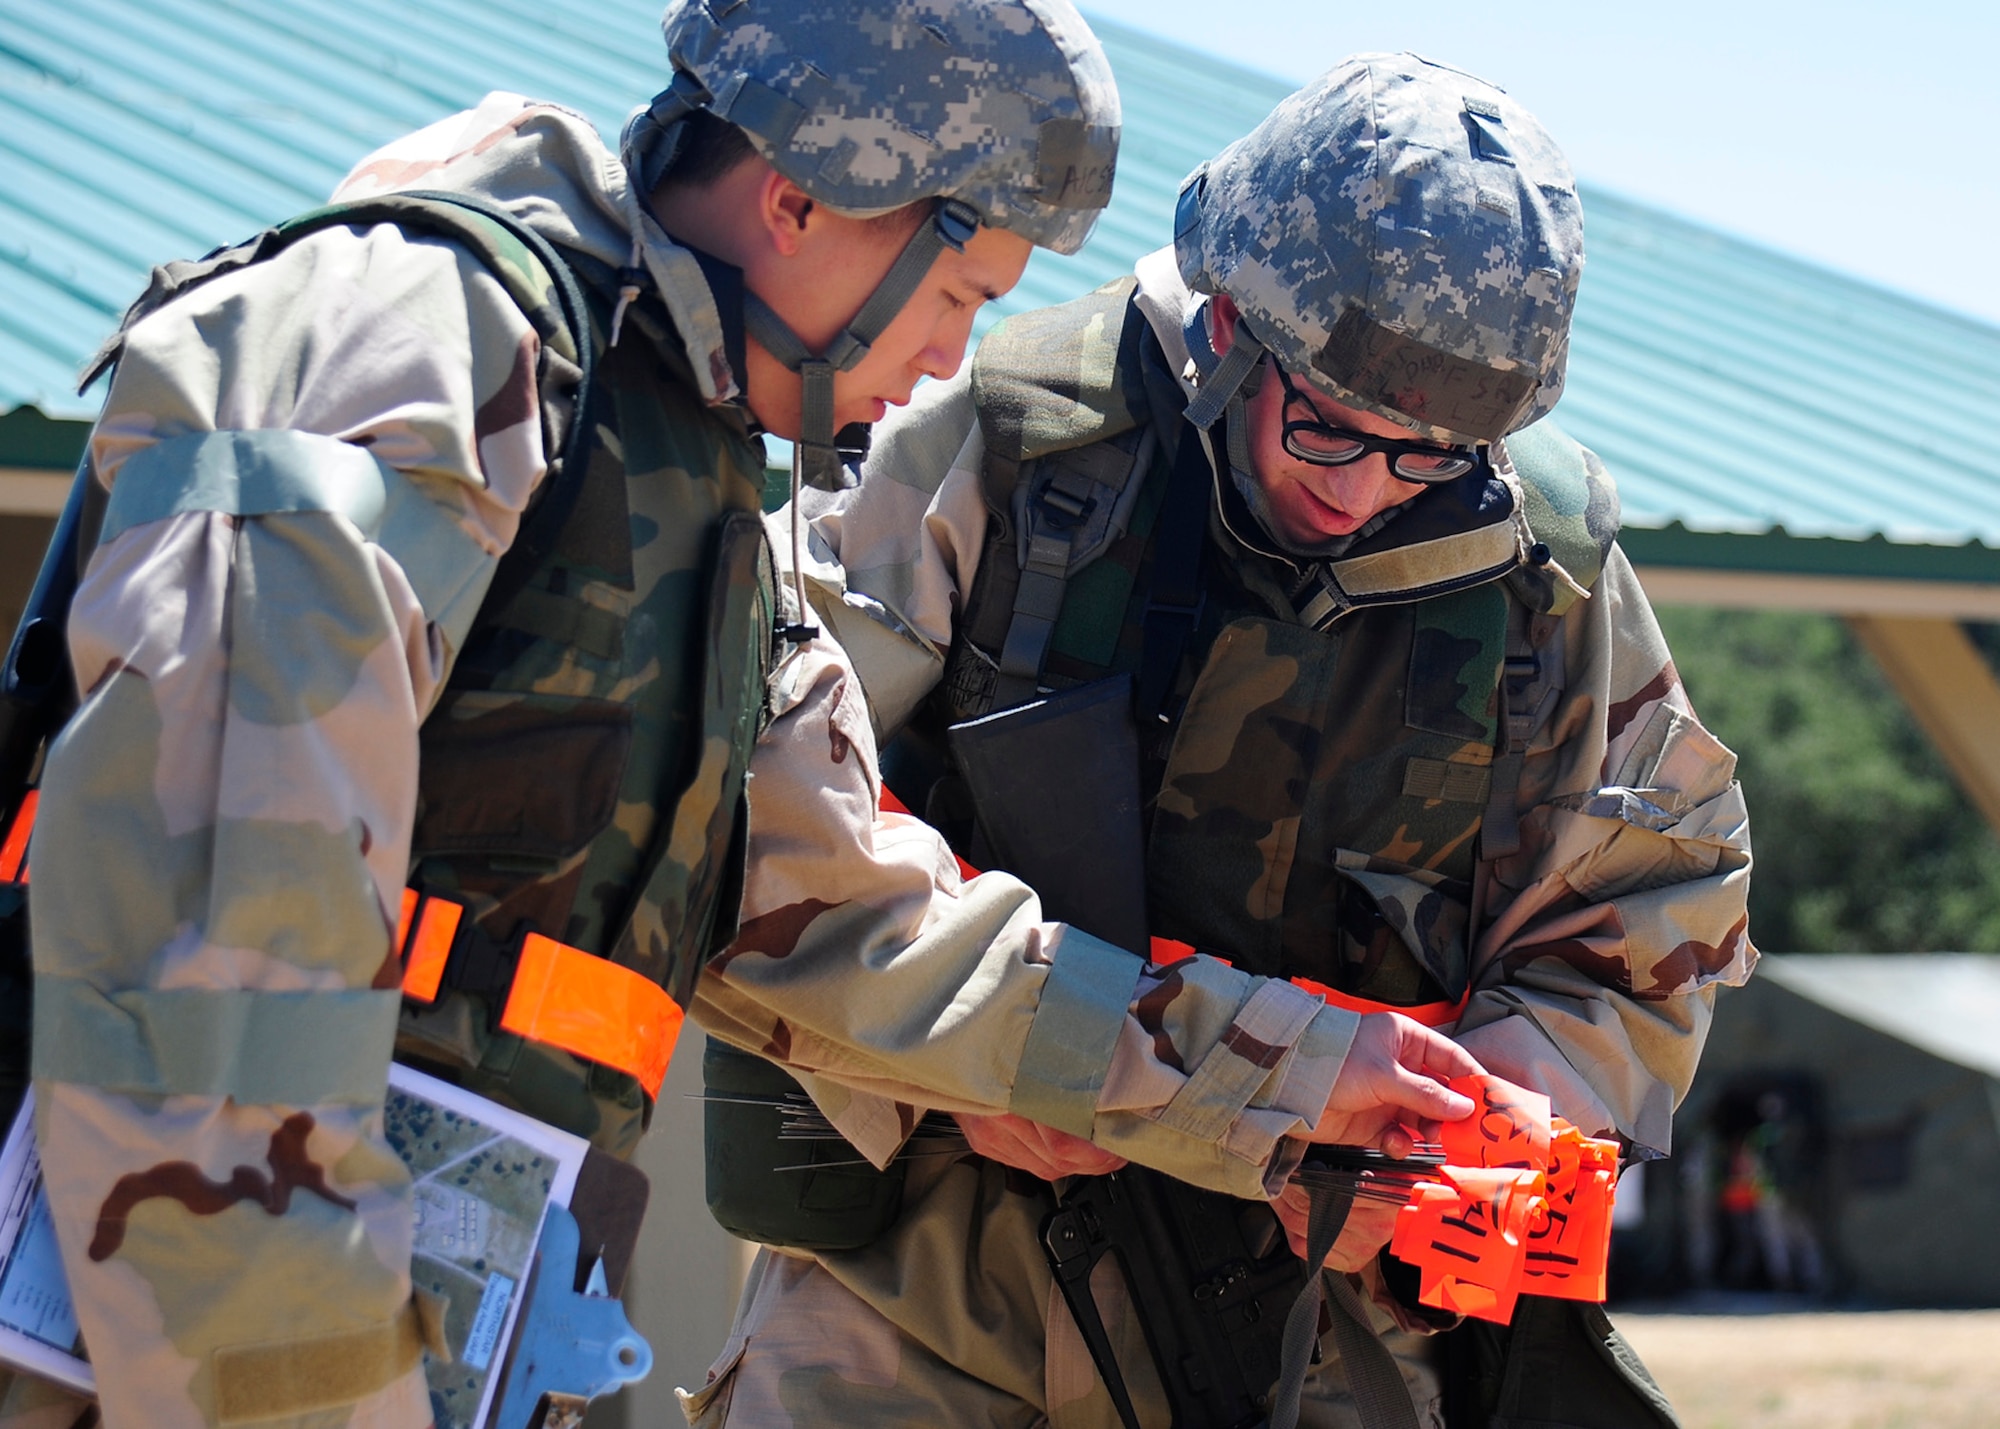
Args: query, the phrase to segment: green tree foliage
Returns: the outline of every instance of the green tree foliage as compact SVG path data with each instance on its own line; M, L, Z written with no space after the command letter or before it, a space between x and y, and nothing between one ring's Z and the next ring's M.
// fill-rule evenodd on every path
M1668 608L1658 612L1676 662L1702 721L1737 752L1751 816L1756 863L1751 892L1751 935L1760 947L1773 952L2000 951L2000 843L1967 799L1872 659L1837 618L1797 613Z

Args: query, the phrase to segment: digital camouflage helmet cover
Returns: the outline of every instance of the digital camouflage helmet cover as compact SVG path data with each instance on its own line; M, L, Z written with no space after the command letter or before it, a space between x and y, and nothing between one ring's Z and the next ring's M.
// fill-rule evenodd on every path
M799 444L806 479L824 487L846 483L832 433L832 375L857 364L903 306L943 247L962 247L982 224L1003 228L1063 254L1080 249L1110 197L1120 130L1120 106L1109 66L1094 35L1067 0L673 0L662 21L674 72L673 84L627 124L623 148L627 165L647 193L668 173L684 141L686 115L702 109L743 129L764 159L815 201L856 217L882 214L930 198L937 208L845 331L824 353L812 353L768 306L748 294L745 319L751 334L805 383Z
M1176 219L1175 248L1182 277L1196 293L1229 295L1241 313L1234 347L1217 363L1193 313L1189 339L1206 377L1188 418L1205 427L1219 416L1264 351L1337 402L1385 416L1433 439L1464 445L1490 443L1548 413L1561 394L1571 316L1583 262L1582 209L1567 160L1538 121L1503 91L1461 71L1407 53L1353 56L1282 102L1258 128L1194 172L1183 184Z

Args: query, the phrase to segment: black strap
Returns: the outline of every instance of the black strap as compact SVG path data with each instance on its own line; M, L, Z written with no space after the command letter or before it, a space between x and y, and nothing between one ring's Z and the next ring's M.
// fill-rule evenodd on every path
M65 627L82 565L78 551L93 468L87 453L76 473L29 598L0 669L0 815L11 813L19 804L44 743L67 718L75 702Z
M1281 1364L1267 1429L1297 1429L1304 1382L1317 1334L1322 1297L1330 1291L1333 1303L1332 1334L1363 1429L1419 1429L1414 1404L1393 1356L1368 1324L1365 1307L1345 1274L1329 1275L1320 1268L1346 1222L1354 1200L1354 1187L1311 1187L1307 1239L1307 1280L1288 1314L1282 1339Z
M1199 615L1203 594L1202 574L1213 474L1201 432L1184 423L1168 487L1157 522L1148 605L1144 616L1142 652L1135 713L1143 730L1161 717Z
M1533 614L1510 597L1502 672L1497 691L1498 741L1480 832L1480 856L1483 861L1511 857L1520 851L1519 788L1526 750L1537 728L1549 717L1561 687L1559 652L1539 649L1534 639Z

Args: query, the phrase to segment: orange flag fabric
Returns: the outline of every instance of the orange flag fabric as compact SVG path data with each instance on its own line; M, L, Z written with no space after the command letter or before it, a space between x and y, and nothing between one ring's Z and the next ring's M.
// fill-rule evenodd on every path
M1390 1245L1391 1253L1419 1268L1422 1304L1500 1323L1509 1321L1520 1293L1602 1302L1619 1150L1615 1142L1585 1137L1564 1119L1552 1115L1548 1098L1490 1075L1455 1079L1450 1087L1474 1101L1475 1113L1442 1129L1445 1162L1438 1179L1417 1184L1399 1214Z

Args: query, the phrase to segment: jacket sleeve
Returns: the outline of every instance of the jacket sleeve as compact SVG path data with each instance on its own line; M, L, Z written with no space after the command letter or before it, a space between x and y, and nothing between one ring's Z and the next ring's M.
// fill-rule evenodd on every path
M326 231L175 302L134 328L90 448L108 508L68 628L82 704L49 756L33 853L37 1126L57 1233L108 1425L197 1426L246 1418L276 1424L420 1426L431 1422L409 1274L413 1222L407 1174L385 1140L381 1105L397 1014L399 970L391 945L414 816L418 732L543 466L533 331L503 290L470 257L387 228Z
M1295 988L1198 957L1162 970L1077 930L1043 920L1034 893L1005 873L964 877L943 838L913 817L881 813L876 727L895 725L936 680L958 595L972 580L986 516L977 489L978 450L962 381L936 385L878 449L860 489L817 509L807 574L822 636L788 660L775 676L774 717L752 760L751 841L742 933L702 978L692 1010L713 1034L788 1065L857 1148L884 1162L925 1108L1025 1115L1192 1182L1247 1196L1278 1189L1297 1159L1295 1134L1316 1124L1353 1038L1358 1019ZM773 547L789 550L789 516L773 518Z
M1669 1151L1673 1110L1688 1088L1705 1038L1716 987L1746 981L1758 956L1747 935L1747 894L1751 862L1747 811L1731 754L1696 718L1639 583L1623 553L1614 547L1591 597L1566 613L1555 641L1566 671L1561 701L1528 746L1517 803L1521 812L1521 851L1481 867L1486 901L1474 950L1473 994L1455 1035L1488 1069L1551 1094L1556 1110L1591 1135L1620 1135L1644 1158Z

